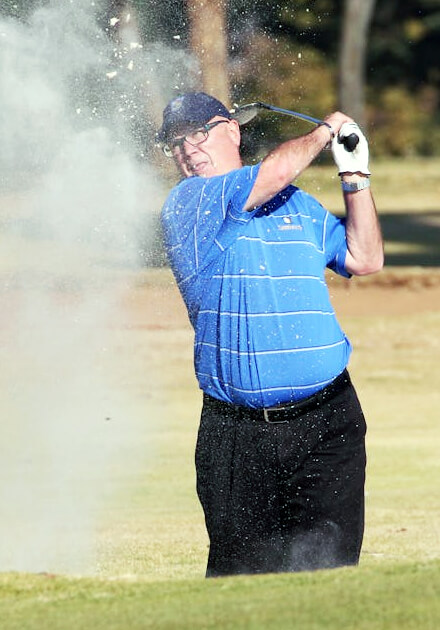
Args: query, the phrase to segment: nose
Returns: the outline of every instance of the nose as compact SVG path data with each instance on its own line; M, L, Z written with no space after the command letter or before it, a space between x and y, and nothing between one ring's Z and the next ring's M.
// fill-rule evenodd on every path
M180 146L181 146L181 150L182 152L185 156L189 156L197 152L197 146L191 145L188 141L184 140Z
M193 154L197 151L197 147L190 144L187 141L183 141L175 151L174 156L175 161L178 168L187 177L192 174L190 165Z

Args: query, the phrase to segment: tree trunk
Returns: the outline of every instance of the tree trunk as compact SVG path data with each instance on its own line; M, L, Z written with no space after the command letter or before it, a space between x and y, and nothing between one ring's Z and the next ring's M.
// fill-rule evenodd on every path
M187 0L188 12L190 23L190 31L191 47L199 61L201 73L201 89L229 105L228 58L227 53L226 0Z
M375 0L345 0L344 7L343 29L341 40L339 70L339 101L340 109L355 119L361 127L365 127L365 104L364 97L366 54L369 27L375 4Z

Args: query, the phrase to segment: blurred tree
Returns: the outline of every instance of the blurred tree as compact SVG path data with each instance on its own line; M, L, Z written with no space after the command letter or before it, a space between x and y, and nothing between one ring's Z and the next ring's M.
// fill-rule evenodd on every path
M187 0L187 8L190 24L190 35L191 47L199 61L201 74L200 88L206 92L214 95L227 105L230 101L228 73L228 38L226 26L226 10L227 4L226 0Z
M369 27L375 3L375 0L345 0L342 32L340 48L339 73L339 101L340 109L353 117L361 127L365 127L365 101L364 97L366 54Z
M440 65L439 61L440 43L440 0L408 0L404 3L394 0L378 1L372 22L371 43L369 56L370 80L380 88L393 83L403 83L413 88L423 83L428 82L440 85Z
M290 0L217 0L129 0L136 11L145 49L159 44L172 54L176 51L182 55L192 48L205 48L200 37L198 45L193 38L195 20L202 21L203 5L209 6L199 33L205 38L210 31L213 45L221 43L223 60L210 75L215 76L219 71L229 78L232 101L240 102L256 97L321 116L329 104L336 104L336 87L338 83L338 55L344 32L343 27L344 4L358 4L362 11L375 0ZM375 3L371 19L368 42L364 41L365 51L365 95L369 133L376 134L378 147L385 151L378 134L384 135L384 129L399 118L402 129L400 144L393 140L393 152L440 152L440 63L440 0L383 0ZM26 20L35 8L62 0L0 0L0 14ZM198 84L193 75L189 80L169 83L167 96L177 89L189 89ZM99 13L114 11L119 0L93 0ZM353 98L361 93L360 89L350 88L348 104L343 99L342 106L361 120L354 108ZM398 102L406 103L409 110L424 114L412 123L409 116L399 116ZM417 134L403 131L403 127L414 123L420 127ZM216 36L212 33L220 11L222 18L221 27ZM221 95L220 86L204 87ZM198 55L200 66L209 60ZM351 29L358 39L361 31ZM319 81L320 72L324 80Z
M411 154L440 154L440 66L439 62L440 46L440 0L408 0L404 3L394 0L378 3L373 17L368 62L368 116L373 139L372 150L384 154L406 155Z

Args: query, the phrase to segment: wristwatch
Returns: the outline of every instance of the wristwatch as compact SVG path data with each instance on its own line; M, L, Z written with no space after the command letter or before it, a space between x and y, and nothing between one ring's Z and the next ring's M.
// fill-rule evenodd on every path
M342 190L345 192L356 192L366 188L370 187L370 179L367 177L355 182L349 182L341 181Z

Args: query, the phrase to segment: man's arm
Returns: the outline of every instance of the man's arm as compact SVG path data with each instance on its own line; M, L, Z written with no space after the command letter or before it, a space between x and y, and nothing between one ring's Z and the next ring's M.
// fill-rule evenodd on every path
M339 133L340 138L355 132L359 139L357 146L352 152L347 151L336 135L332 142L332 152L341 177L346 213L346 237L348 250L345 265L348 272L355 275L365 275L377 272L383 267L384 260L383 241L379 222L370 186L369 177L370 173L368 161L369 157L368 142L356 123L351 122L343 125ZM351 191L344 190L350 183L355 190Z
M381 270L384 263L384 255L382 234L372 194L370 187L356 192L343 192L346 211L346 236L348 250L345 265L348 272L355 275L367 275ZM351 182L362 181L362 177L358 175L342 175L342 181Z
M326 117L325 121L331 128L325 125L320 125L307 134L287 141L278 146L263 159L257 178L243 210L250 211L270 200L278 193L293 182L312 162L330 141L332 137L331 129L336 136L344 122L353 121L343 113L337 112Z
M254 185L243 209L250 211L268 201L296 179L312 162L328 143L331 138L331 130L325 125L320 125L307 134L284 142L269 153L262 162ZM347 271L354 275L365 275L377 272L383 267L384 257L382 235L372 194L369 187L355 192L343 192L346 211L346 234L348 251L345 263ZM343 181L350 182L360 181L369 175L368 164L368 144L364 136L352 119L340 112L336 112L326 117L325 121L333 131L332 151ZM348 152L338 140L338 134L345 123L354 126L341 135L348 135L354 131L359 134L360 142L353 152Z

